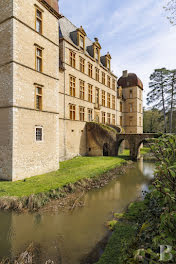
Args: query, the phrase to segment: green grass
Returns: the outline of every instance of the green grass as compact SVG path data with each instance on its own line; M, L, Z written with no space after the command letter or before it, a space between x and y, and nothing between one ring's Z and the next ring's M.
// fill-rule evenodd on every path
M51 190L57 189L66 185L70 183L74 183L79 180L86 178L96 177L120 165L125 162L125 158L128 158L124 156L123 157L78 157L68 161L60 162L60 169L57 171L38 176L31 177L23 181L12 182L0 181L0 197L7 196L18 196L16 197L28 196L32 194L36 194L50 191Z
M114 231L107 245L103 254L97 264L124 264L127 256L126 257L126 252L128 248L133 243L135 235L136 235L137 231L135 224L119 222L115 225L115 227Z
M150 148L144 147L142 148L141 148L140 152L142 155L146 154L150 152Z

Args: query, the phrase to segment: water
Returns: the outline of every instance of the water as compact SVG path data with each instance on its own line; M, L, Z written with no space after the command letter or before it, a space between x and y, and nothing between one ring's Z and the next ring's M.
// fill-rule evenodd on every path
M48 212L40 214L38 213L17 214L13 212L0 212L0 259L3 257L13 257L24 251L31 241L39 244L40 249L39 256L39 260L37 264L43 264L45 260L50 259L54 260L58 264L79 264L82 257L87 254L93 249L97 242L103 238L107 231L105 224L107 220L112 219L112 212L122 212L131 201L133 201L140 196L143 190L148 190L148 184L153 176L154 164L140 160L133 169L128 169L126 174L120 176L101 189L92 190L85 195L85 206L82 208L77 208L72 212L63 213L61 212Z

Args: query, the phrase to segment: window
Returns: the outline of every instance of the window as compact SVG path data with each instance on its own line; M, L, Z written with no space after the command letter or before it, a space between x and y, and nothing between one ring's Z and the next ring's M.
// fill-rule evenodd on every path
M122 122L123 122L122 116L120 116L120 126L122 126Z
M110 69L110 60L107 59L107 67L109 71Z
M88 101L92 103L93 93L93 86L90 84L88 84Z
M72 76L70 76L70 95L75 97L75 90L76 82L76 78Z
M42 59L43 61L42 56L42 52L43 54L42 48L36 47L36 70L40 72L42 72L43 68L42 70L43 67L42 66Z
M115 79L113 79L112 84L112 89L115 90Z
M85 82L81 80L80 81L80 99L83 99L84 101L84 97L85 91L84 92L85 86L84 88Z
M99 90L100 89L96 88L95 93L95 103L98 104L99 104Z
M88 109L88 122L92 122L93 118L93 114L91 113L93 113L92 109Z
M130 92L129 98L133 98L133 91L131 89Z
M80 70L83 74L84 73L85 67L85 61L81 56L80 59Z
M104 112L102 112L102 124L105 124L106 120L106 113Z
M96 75L95 76L96 81L99 81L99 69L97 68L95 68Z
M112 124L115 125L115 114L112 114Z
M106 73L102 72L102 84L105 85L105 74Z
M102 90L102 106L106 107L105 106L105 91Z
M40 87L36 87L35 94L36 97L35 102L35 108L38 110L42 110L42 88Z
M110 108L111 106L111 96L108 92L107 94L107 107Z
M84 37L80 35L80 48L84 50Z
M72 51L70 51L70 66L74 67L75 69L76 63L76 54Z
M92 78L93 74L93 65L89 63L88 64L88 76Z
M111 85L111 80L109 76L107 76L107 85L110 89Z
M129 117L129 126L133 126L133 117Z
M115 96L112 96L112 109L115 110Z
M104 112L102 112L102 123L105 124L106 113Z
M36 23L35 28L38 33L42 34L42 13L37 7L36 10Z
M143 91L139 90L139 97L141 101L142 99L142 92Z
M142 108L140 103L139 106L139 112L142 113Z
M141 121L141 117L139 117L139 126L141 127L142 126Z
M123 109L122 108L122 102L120 102L120 111L121 113Z
M132 113L133 111L133 104L131 102L129 105L129 112Z
M85 112L85 108L83 107L79 107L79 113L80 121L84 121Z
M43 139L43 129L40 127L36 127L35 130L36 137L36 141L42 141Z
M95 48L95 59L98 63L99 59L99 52L98 48Z
M70 120L75 120L76 114L76 106L72 104L69 105L70 111L69 109L70 113Z
M109 112L107 115L107 123L110 124L111 122L111 114Z

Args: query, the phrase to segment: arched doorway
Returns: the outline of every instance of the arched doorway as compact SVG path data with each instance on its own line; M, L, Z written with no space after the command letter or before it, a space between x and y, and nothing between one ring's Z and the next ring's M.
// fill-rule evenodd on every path
M103 148L103 156L109 156L109 147L108 143L104 143Z

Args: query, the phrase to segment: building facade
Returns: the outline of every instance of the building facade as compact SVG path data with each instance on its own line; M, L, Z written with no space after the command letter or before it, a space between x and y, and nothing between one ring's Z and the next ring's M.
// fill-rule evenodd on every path
M60 116L60 159L63 160L79 154L82 155L89 155L86 142L86 131L85 126L86 122L94 121L104 124L108 124L119 125L120 119L120 103L117 99L117 77L111 72L111 57L108 51L107 55L101 56L101 45L96 37L93 43L87 36L86 33L82 27L78 28L71 23L67 18L64 17L59 20L60 32L60 92L59 96Z
M87 143L86 122L94 122L121 127L123 132L130 133L142 133L142 84L138 78L127 73L117 81L117 77L111 70L111 54L101 55L101 46L97 38L93 41L89 39L83 27L76 28L67 18L59 16L58 0L53 0L0 0L0 7L0 136L0 179L14 181L59 169L59 160L64 160L79 155L91 155Z
M53 1L45 0L32 0L28 1L14 0L1 0L0 5L0 111L0 178L13 181L59 169L59 93L59 37L58 22L59 14L57 0Z

